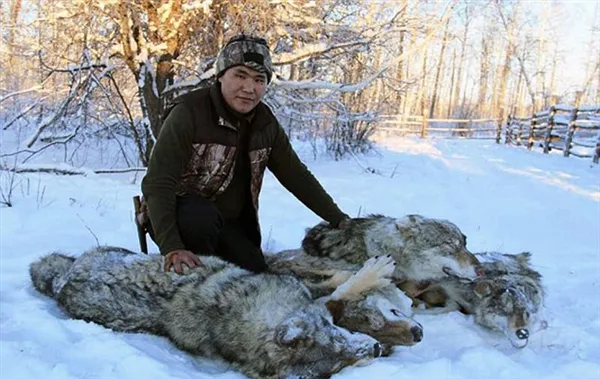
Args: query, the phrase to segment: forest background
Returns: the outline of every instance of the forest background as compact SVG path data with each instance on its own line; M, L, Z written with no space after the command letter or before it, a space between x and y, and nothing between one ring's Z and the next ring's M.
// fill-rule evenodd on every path
M240 33L256 34L266 38L273 53L276 73L265 100L270 105L291 137L322 144L336 159L348 153L361 153L371 148L369 137L385 115L419 115L432 118L506 118L508 114L524 116L558 103L575 105L600 103L600 7L596 1L554 1L497 0L485 1L235 0L7 0L0 0L0 121L4 141L0 158L3 167L31 161L48 148L64 150L64 162L79 166L77 151L100 143L117 144L121 155L107 166L144 168L161 125L163 112L174 97L214 81L213 65L218 51L231 36Z

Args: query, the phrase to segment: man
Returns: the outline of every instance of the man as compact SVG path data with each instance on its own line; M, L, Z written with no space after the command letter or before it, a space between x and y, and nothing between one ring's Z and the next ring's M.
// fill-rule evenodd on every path
M265 169L269 168L284 187L315 213L335 226L348 216L342 212L294 152L284 131L270 110L261 100L272 77L272 66L270 52L264 39L241 35L231 39L218 55L216 64L217 82L211 87L194 91L181 97L168 113L153 151L142 187L153 231L151 235L165 257L165 271L173 267L176 272L182 273L182 263L192 268L202 263L197 255L217 255L250 271L261 272L267 268L260 246L261 238L258 217L258 200Z

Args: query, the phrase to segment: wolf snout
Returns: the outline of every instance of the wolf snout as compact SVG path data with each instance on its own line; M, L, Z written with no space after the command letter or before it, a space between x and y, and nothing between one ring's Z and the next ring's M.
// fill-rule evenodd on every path
M529 333L528 329L522 328L523 329L518 329L515 334L516 334L517 338L521 340L528 339L529 337Z
M381 344L379 343L375 343L373 346L373 356L376 358L380 357L382 355L383 349Z
M422 327L418 326L413 326L410 330L413 337L414 342L419 342L422 340L423 336L423 331Z
M483 267L481 266L476 266L475 268L475 272L477 277L481 277L485 275L485 271Z

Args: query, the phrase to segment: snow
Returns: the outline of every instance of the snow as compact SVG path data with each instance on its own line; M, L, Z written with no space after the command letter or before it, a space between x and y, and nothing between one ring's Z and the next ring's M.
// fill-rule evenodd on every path
M379 143L377 152L340 162L321 156L315 161L309 144L294 144L303 159L344 211L354 216L375 212L398 217L411 213L451 220L467 235L470 251L531 252L533 265L542 274L547 293L544 313L550 327L533 335L526 349L513 349L507 339L475 325L472 318L456 312L440 315L414 316L424 327L424 341L412 347L399 347L391 357L378 358L365 365L343 369L335 378L557 378L599 379L600 368L600 167L589 159L569 158L481 140L450 140L389 137ZM140 174L130 173L96 175L81 167L88 175L68 176L35 173L15 174L12 208L1 208L0 261L0 378L222 378L243 378L222 363L192 356L175 348L167 339L146 334L118 333L92 323L69 319L52 300L34 291L28 277L28 264L55 249L77 254L95 245L115 245L135 250L139 249L133 219L132 196L139 194ZM262 190L260 216L265 250L274 251L298 247L305 229L320 221L268 174ZM5 189L10 174L3 170L0 185ZM157 252L156 245L150 244L151 252Z

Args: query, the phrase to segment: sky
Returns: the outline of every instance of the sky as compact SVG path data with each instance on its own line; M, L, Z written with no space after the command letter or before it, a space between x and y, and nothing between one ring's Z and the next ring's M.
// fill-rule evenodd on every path
M594 0L572 0L562 2L558 11L553 13L550 19L550 27L558 29L557 35L561 42L561 47L563 54L561 61L559 76L562 79L557 82L558 89L563 91L573 86L581 86L585 79L586 71L586 63L589 59L589 45L591 41L591 30L594 25L600 29L600 21L599 2ZM595 43L596 49L600 48L600 41L596 40ZM595 35L600 39L600 31Z
M595 40L595 52L600 50L600 2L593 0L520 0L520 18L521 27L517 30L516 41L523 42L528 35L532 40L527 47L530 64L529 73L533 84L535 84L537 57L539 47L536 41L540 36L544 26L546 43L551 55L544 66L547 86L550 84L554 55L553 51L555 42L559 47L559 52L556 57L556 71L555 94L565 94L581 88L586 78L586 71L588 62L594 53L590 51L591 31L593 27L599 28ZM480 74L481 44L482 33L486 30L488 21L482 17L476 18L469 31L469 42L473 49L467 56L467 69L469 73L467 78L477 90L478 80ZM453 31L461 36L464 15L459 16L454 19L455 27ZM491 8L495 2L480 1L466 1L471 5L482 7L487 4ZM513 75L518 72L520 66L515 58L511 64ZM503 65L504 54L496 54L496 65ZM491 13L497 17L497 12L488 8ZM503 36L506 33L500 29ZM503 48L501 44L497 48ZM516 85L517 79L513 79ZM515 2L504 2L510 4Z
M558 153L543 154L540 149L529 150L485 140L459 140L380 137L375 150L369 154L336 162L322 155L314 160L310 145L296 142L295 147L303 159L344 211L353 216L378 213L396 217L414 213L455 222L467 237L467 246L472 252L495 251L506 253L531 252L534 268L542 274L547 294L542 312L550 327L533 335L525 349L514 349L506 338L477 326L471 317L455 312L440 315L414 316L424 327L424 340L413 347L398 347L392 356L376 359L361 367L347 367L333 378L469 378L508 378L600 379L600 168L589 159L565 158ZM50 299L33 290L27 271L30 263L53 250L75 255L97 245L110 245L139 250L133 219L132 196L139 194L141 174L67 176L33 173L15 176L12 208L0 208L0 377L14 379L46 378L61 379L87 378L150 379L208 378L231 379L244 377L220 362L192 356L177 349L165 338L147 334L114 332L96 324L71 319ZM274 251L298 247L306 229L321 221L267 174L260 200L260 217L265 250ZM84 168L113 162L106 150L102 156L89 150ZM58 166L48 155L37 162ZM3 170L0 185L6 187L7 173ZM150 253L157 253L156 245L150 244Z

